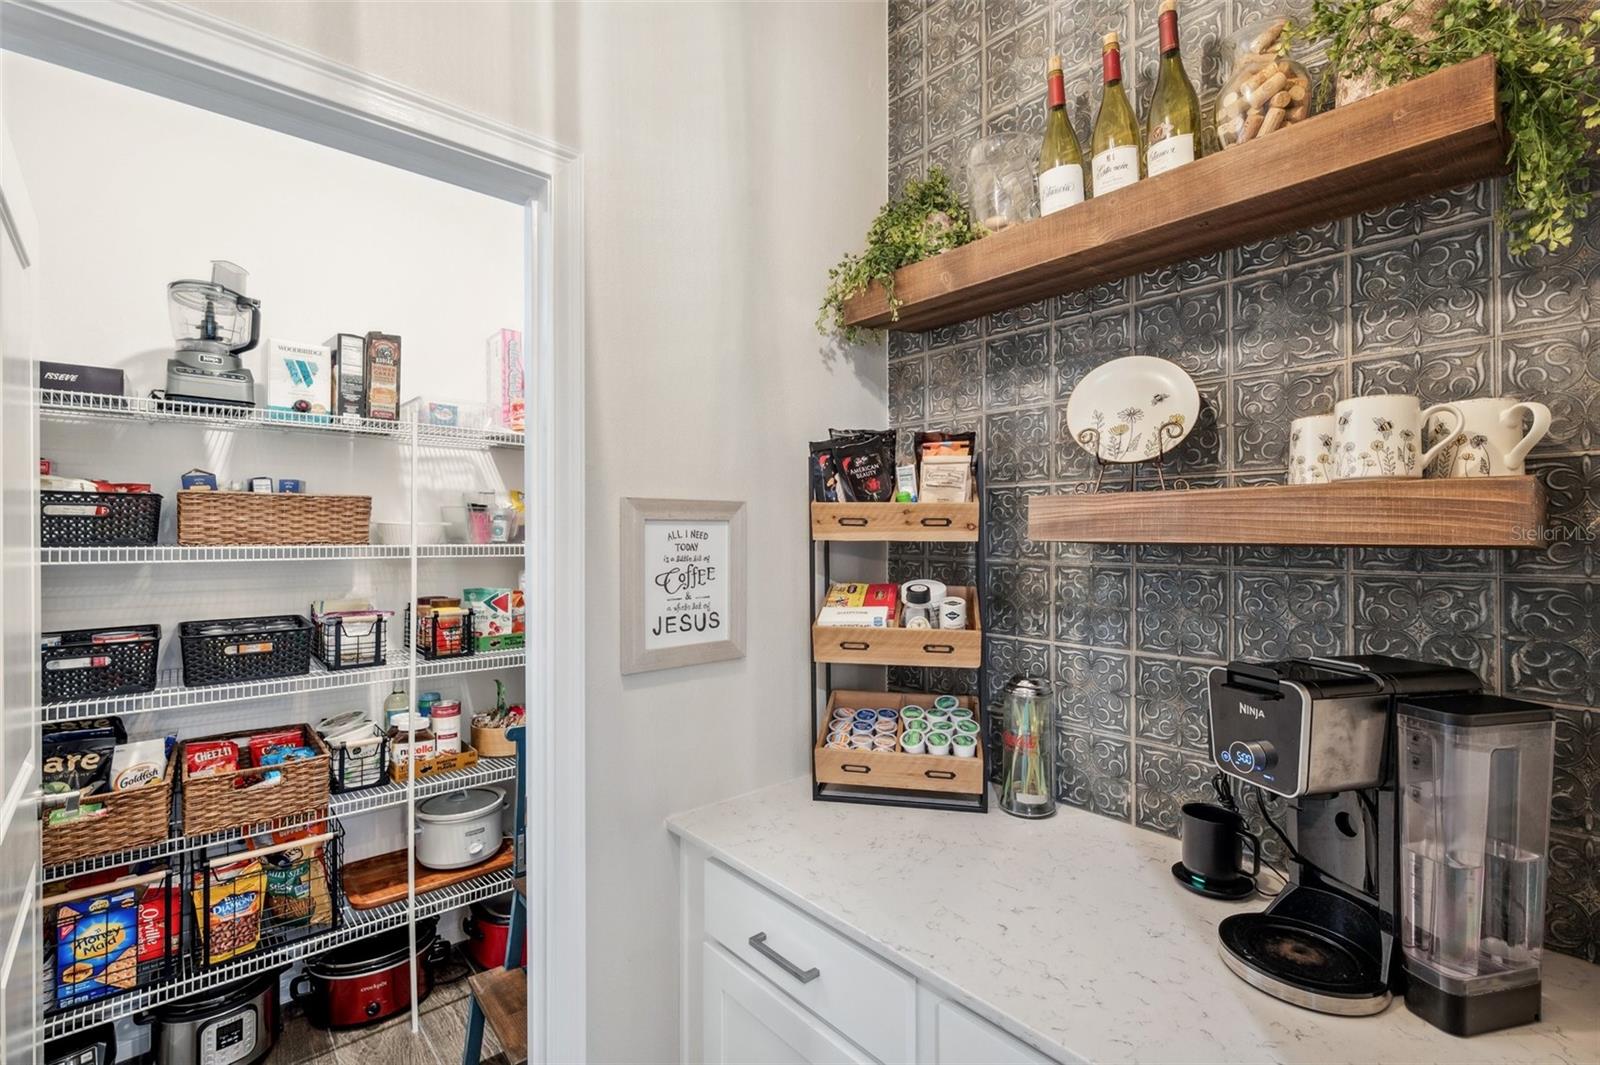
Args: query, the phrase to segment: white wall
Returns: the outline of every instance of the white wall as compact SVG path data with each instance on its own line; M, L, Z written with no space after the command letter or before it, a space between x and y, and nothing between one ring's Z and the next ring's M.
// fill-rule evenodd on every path
M885 16L883 3L661 4L207 4L197 6L582 150L586 175L588 503L587 629L589 749L589 1048L592 1061L653 1062L676 1058L676 881L663 816L806 771L808 745L803 445L833 425L886 424L882 349L827 358L811 325L829 264L859 241L886 188ZM748 501L750 588L748 654L742 661L622 679L618 671L617 507L626 494Z

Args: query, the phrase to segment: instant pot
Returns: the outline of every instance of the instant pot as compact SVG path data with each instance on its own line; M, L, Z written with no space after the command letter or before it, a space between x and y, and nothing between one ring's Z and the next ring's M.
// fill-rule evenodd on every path
M304 972L291 983L291 996L302 1006L310 1023L323 1028L349 1028L375 1023L408 1009L411 1003L407 977L408 963L412 956L407 931L402 927L375 937L350 943L308 960ZM419 1004L432 992L433 967L441 961L447 944L437 935L437 918L429 918L416 923L416 991Z
M280 967L153 1009L152 1045L159 1065L256 1065L268 1059L281 1031L281 1018L278 1006L279 981L284 969Z

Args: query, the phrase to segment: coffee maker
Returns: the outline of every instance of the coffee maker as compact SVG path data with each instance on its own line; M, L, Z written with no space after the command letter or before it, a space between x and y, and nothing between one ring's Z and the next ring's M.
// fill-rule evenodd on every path
M1230 970L1262 991L1306 1008L1345 1016L1379 1013L1401 992L1414 1012L1447 1031L1465 1034L1536 1020L1553 730L1549 708L1483 694L1480 678L1464 668L1371 655L1262 662L1238 661L1213 669L1208 682L1213 759L1224 774L1286 799L1291 815L1277 830L1290 857L1289 882L1264 912L1229 916L1219 924L1220 955Z

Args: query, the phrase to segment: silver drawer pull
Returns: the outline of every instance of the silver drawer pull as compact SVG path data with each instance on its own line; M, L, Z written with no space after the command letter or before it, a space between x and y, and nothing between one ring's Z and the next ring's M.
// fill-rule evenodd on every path
M788 974L803 984L811 982L819 977L820 971L815 967L803 970L794 963L767 945L767 934L763 931L750 936L747 944L777 965Z

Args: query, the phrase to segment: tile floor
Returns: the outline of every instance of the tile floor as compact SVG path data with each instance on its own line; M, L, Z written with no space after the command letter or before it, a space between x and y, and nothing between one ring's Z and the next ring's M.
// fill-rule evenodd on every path
M422 1006L420 1031L413 1036L409 1028L409 1015L402 1015L374 1027L332 1032L312 1027L297 1009L286 1010L283 1034L270 1059L271 1065L455 1065L461 1061L466 1032L470 996L466 978L475 967L456 947L440 970L433 991ZM484 1065L509 1065L493 1033L486 1028L482 1047Z

